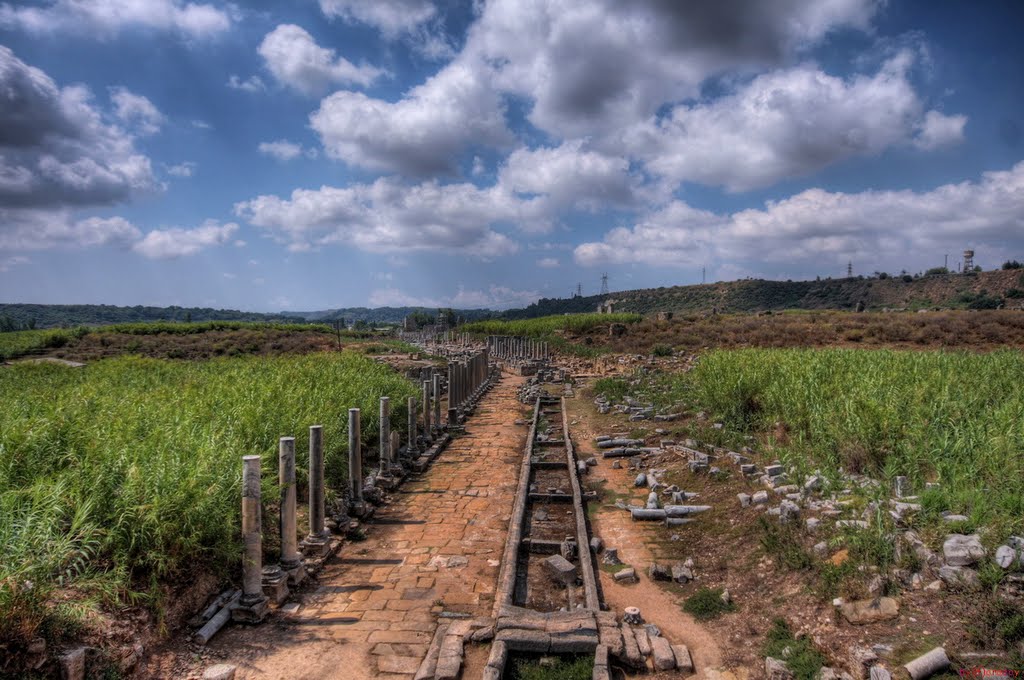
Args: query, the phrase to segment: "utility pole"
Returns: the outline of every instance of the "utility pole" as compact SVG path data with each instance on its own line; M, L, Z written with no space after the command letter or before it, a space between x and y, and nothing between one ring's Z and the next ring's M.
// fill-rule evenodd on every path
M702 266L702 285L706 283L706 266Z
M576 292L576 297L582 297L582 284L578 282Z
M608 285L608 273L603 273L601 279L601 295L603 296L609 294Z
M847 276L848 278L852 278L853 274L851 273L853 272L852 265L852 261L848 261L847 272Z
M945 268L948 272L948 254L945 254L944 257L944 270Z

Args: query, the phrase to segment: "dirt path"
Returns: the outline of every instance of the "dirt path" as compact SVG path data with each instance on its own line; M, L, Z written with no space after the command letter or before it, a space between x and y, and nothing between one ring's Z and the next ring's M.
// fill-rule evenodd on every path
M723 654L720 646L709 630L681 610L679 596L649 580L646 573L648 564L662 556L659 533L665 529L659 525L632 522L629 513L601 502L591 516L591 533L602 538L606 546L616 548L622 561L635 568L640 578L639 584L623 585L615 582L608 572L600 570L599 577L605 601L611 610L620 612L627 606L639 606L646 622L656 624L672 642L685 644L690 649L697 672L692 678L704 679L736 677L722 672ZM640 503L646 499L646 488L640 493L634 493L633 482L636 474L625 468L613 470L611 459L601 459L593 440L590 406L579 398L567 401L573 424L573 435L579 457L584 458L597 455L599 462L587 475L587 487L606 483L606 490L613 494L636 497Z
M363 678L411 680L426 653L441 610L489 617L527 428L514 423L523 409L515 394L523 379L506 376L479 404L462 437L457 438L424 475L405 483L392 504L381 509L367 528L366 542L346 543L320 574L319 586L302 595L300 611L288 617L276 611L266 623L254 629L231 625L210 643L211 655L219 662L238 666L237 678L359 680ZM199 677L203 668L179 654L153 658L146 669L149 677Z

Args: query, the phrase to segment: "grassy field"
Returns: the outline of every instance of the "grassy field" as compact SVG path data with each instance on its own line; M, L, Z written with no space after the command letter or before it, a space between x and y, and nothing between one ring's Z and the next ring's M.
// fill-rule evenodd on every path
M68 330L58 329L54 330L31 330L0 333L0 362L40 350L57 348L62 347L86 334L86 329L76 329Z
M21 364L0 369L0 640L22 640L60 628L70 629L95 603L140 599L160 610L159 586L203 567L223 573L238 566L241 456L261 453L264 461L264 498L271 506L276 495L278 437L295 435L301 489L305 484L308 425L323 424L329 487L339 488L345 477L346 420L348 407L363 408L362 432L365 443L376 442L378 396L388 395L396 405L417 393L411 384L392 371L353 351L292 357L248 357L197 362L173 362L131 357L106 360L78 369L49 365ZM405 421L404 409L393 409L393 428Z
M642 317L636 314L592 314L571 314L519 320L489 320L470 323L460 327L461 331L485 335L495 335L541 337L560 331L567 331L573 333L583 333L593 329L615 323L631 324L641 321Z
M833 477L839 468L888 480L897 475L908 475L915 491L922 492L926 481L939 481L940 487L922 494L926 516L946 509L967 515L975 527L1001 521L1019 529L1024 521L1024 417L1024 355L1014 350L985 354L830 349L714 351L702 356L691 373L658 377L641 389L657 404L685 403L694 411L701 409L725 424L725 432L756 435L785 462L807 471L817 466ZM638 388L615 379L598 382L597 389L611 396L638 392Z

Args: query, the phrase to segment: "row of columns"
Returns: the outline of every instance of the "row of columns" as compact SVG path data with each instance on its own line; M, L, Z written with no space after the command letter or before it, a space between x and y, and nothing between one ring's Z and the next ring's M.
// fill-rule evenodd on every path
M506 360L526 360L547 361L550 357L549 347L547 342L535 340L530 338L514 336L488 336L486 347L496 358Z

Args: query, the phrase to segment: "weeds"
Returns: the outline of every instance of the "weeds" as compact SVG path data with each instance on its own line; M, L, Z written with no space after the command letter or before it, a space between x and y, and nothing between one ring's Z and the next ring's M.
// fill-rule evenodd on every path
M570 659L558 657L544 657L538 661L530 659L517 659L514 665L512 677L513 680L589 680L592 676L594 664L593 656L583 656Z
M713 619L724 613L736 611L735 603L722 599L723 589L711 589L706 587L700 589L683 603L683 610L691 615L696 619L702 621Z
M797 680L813 680L826 661L825 657L815 648L810 640L804 636L795 637L785 619L777 618L768 632L763 650L764 655L784 661Z
M780 524L777 520L773 520L763 516L758 518L758 524L762 532L761 543L766 552L779 560L785 566L794 570L810 569L813 565L814 561L803 546L799 530L793 523Z

